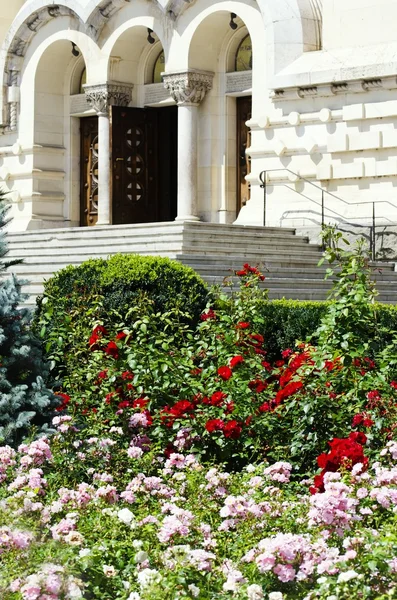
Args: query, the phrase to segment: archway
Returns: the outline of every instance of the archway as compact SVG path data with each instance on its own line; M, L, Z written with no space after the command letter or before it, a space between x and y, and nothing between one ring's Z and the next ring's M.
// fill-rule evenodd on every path
M233 222L242 206L249 200L249 184L245 178L250 173L250 164L245 152L250 143L250 132L245 123L251 118L254 83L256 67L256 47L259 47L260 27L249 29L245 21L235 10L239 7L244 15L244 6L240 3L227 3L234 11L217 11L207 15L195 29L189 49L189 67L203 69L214 72L213 87L200 108L199 125L198 186L198 201L201 219L212 221ZM252 24L255 11L249 7L247 20ZM256 10L256 18L260 23L260 13ZM243 54L248 63L244 65Z
M148 19L141 25L136 18L132 26L125 29L119 36L111 48L107 48L114 63L112 74L110 61L108 79L133 85L132 100L128 107L111 106L112 188L112 222L115 224L172 221L176 215L177 175L177 115L175 106L163 105L162 100L167 94L161 82L161 73L164 69L165 61L165 54L160 38L152 28L144 25L149 23Z
M45 221L47 225L56 226L68 221L75 225L80 224L78 191L80 180L79 173L80 145L79 120L71 115L72 110L71 103L74 94L78 93L82 73L85 68L85 61L80 48L70 40L60 39L49 45L44 51L38 61L34 79L33 150L33 169L36 174L33 180L33 218Z

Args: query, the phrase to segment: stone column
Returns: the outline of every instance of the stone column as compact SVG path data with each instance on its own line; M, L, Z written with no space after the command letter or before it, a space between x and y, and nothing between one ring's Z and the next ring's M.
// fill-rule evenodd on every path
M110 118L109 114L111 105L124 106L128 106L131 100L132 85L114 82L94 85L85 84L84 89L88 103L93 107L98 116L98 216L97 225L108 225L112 223L111 204L111 167L110 144Z
M197 178L198 156L198 107L208 91L212 88L212 84L214 73L200 70L189 69L184 71L163 74L164 87L169 90L171 96L178 105L178 184L177 221L198 221L197 210Z

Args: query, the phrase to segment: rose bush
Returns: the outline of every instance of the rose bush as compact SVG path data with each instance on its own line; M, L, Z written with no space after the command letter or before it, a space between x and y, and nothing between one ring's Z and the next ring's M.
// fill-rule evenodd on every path
M181 326L177 342L172 331L172 313L155 313L151 305L136 307L132 327L126 327L121 321L113 331L107 322L95 323L84 347L76 355L73 376L64 378L63 389L72 398L68 408L99 432L104 422L123 427L126 435L147 435L168 453L188 447L191 452L231 463L236 468L254 459L288 460L305 472L311 472L318 456L326 447L328 440L347 437L354 426L363 429L370 442L370 455L392 437L396 422L396 343L381 349L371 346L376 340L376 312L366 259L360 247L355 253L344 253L339 257L340 269L334 292L335 297L315 334L318 344L302 343L284 350L279 360L270 362L267 358L266 341L260 333L262 318L259 308L264 296L257 284L264 278L258 269L247 264L239 271L240 291L230 297L223 295L201 315L201 322L195 331ZM338 254L331 249L327 255L331 263Z

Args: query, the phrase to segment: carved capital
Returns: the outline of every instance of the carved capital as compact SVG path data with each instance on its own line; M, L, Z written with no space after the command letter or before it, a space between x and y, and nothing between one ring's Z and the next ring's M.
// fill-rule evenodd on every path
M206 71L191 69L188 70L162 74L164 86L169 92L171 96L178 105L199 105L204 98L207 92L212 89L214 73Z
M108 83L92 85L84 85L84 89L87 101L94 109L99 114L103 114L108 112L110 106L122 106L126 107L131 102L133 85L116 82L108 82Z

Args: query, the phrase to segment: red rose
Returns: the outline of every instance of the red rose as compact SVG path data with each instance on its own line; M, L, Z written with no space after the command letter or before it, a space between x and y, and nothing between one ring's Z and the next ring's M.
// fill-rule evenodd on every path
M130 381L134 379L134 374L132 372L128 371L124 371L121 376L123 380Z
M393 387L395 389L397 389L397 383L396 381L392 381L390 384L392 388Z
M207 422L205 426L206 430L210 433L223 430L224 426L224 422L220 419L214 419L207 421Z
M296 393L297 391L303 387L303 383L300 381L293 381L289 383L283 388L284 389L278 391L276 395L275 401L276 405L278 405L284 400L290 396Z
M240 364L244 362L244 357L240 355L239 355L232 357L230 360L230 366L232 369Z
M353 428L358 426L362 423L364 419L364 415L359 413L353 417L352 424L352 426Z
M99 372L97 376L98 380L102 380L107 379L107 370L102 370L104 371Z
M238 439L240 436L242 431L242 427L241 426L236 420L231 420L233 421L229 421L224 425L223 430L223 432L225 437L231 439Z
M261 364L263 368L269 372L273 371L272 370L272 367L270 363L266 361L262 361Z
M249 388L257 393L261 393L262 391L266 390L268 386L267 382L265 382L259 379L257 379L249 382L248 386Z
M243 277L247 275L248 273L244 270L238 270L240 271L236 271L236 276Z
M374 425L374 421L368 417L363 420L363 426L367 428L369 428L373 426Z
M115 359L119 359L118 348L115 342L114 341L110 341L104 350L106 354L114 358Z
M89 339L89 344L91 348L91 350L94 350L98 349L97 346L97 342L101 339L103 335L108 335L108 333L105 327L100 325L97 325L93 330L91 335Z
M246 329L250 327L250 323L248 322L246 322L242 321L244 322L239 322L236 326L237 329L242 329L240 330Z
M252 341L253 344L263 344L264 342L264 337L260 334L250 334L249 337Z
M349 434L349 439L354 441L361 445L365 445L367 441L367 436L362 432L353 432Z
M132 407L135 408L141 408L145 409L147 406L149 402L149 399L145 397L146 398L139 398L133 401Z
M259 411L264 413L265 412L269 412L271 409L270 404L268 402L264 402L259 408Z
M61 399L63 399L62 400L61 404L57 407L56 406L56 411L60 412L66 409L69 403L70 403L71 397L65 393L59 392L55 394L55 395Z
M223 392L219 391L213 393L210 399L210 404L213 406L221 406L223 402L224 399L227 398L227 394Z
M214 310L213 309L209 309L208 311L201 314L200 319L203 321L214 319L216 319L216 314Z
M124 340L127 336L127 334L125 332L121 331L122 332L118 332L115 339L118 340Z
M234 411L235 407L235 404L231 401L227 403L225 407L225 412L226 414L230 414Z
M282 351L281 354L284 359L290 357L292 353L292 351L289 347L288 349Z
M227 366L222 366L218 368L217 372L220 377L225 381L229 380L231 378L232 374L232 370Z

